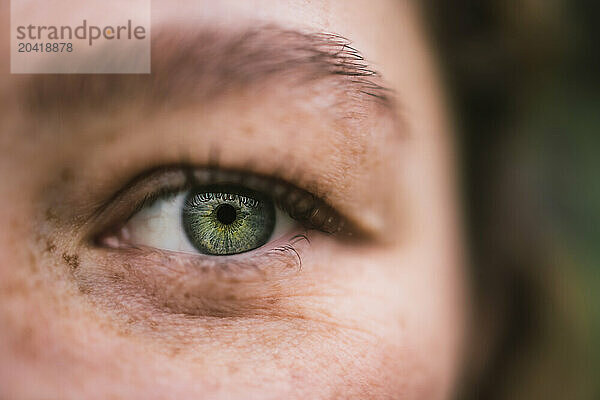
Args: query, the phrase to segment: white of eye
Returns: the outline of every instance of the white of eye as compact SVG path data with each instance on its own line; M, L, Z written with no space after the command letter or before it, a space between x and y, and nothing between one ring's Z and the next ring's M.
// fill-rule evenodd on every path
M183 226L181 214L185 200L189 192L182 192L175 195L156 200L153 204L140 210L127 222L126 227L131 244L152 247L165 250L193 253L199 253L189 240ZM298 223L277 207L275 207L275 227L267 243L289 233Z

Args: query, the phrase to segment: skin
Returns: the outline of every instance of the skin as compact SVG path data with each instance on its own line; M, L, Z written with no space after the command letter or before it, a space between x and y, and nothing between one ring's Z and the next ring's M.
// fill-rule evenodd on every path
M299 85L273 79L249 87L235 88L218 98L189 101L180 107L140 117L135 101L107 114L82 111L57 122L55 109L32 115L21 90L31 76L9 75L6 60L0 80L4 113L0 123L0 218L4 223L0 238L0 398L22 399L43 398L153 399L174 398L248 399L304 398L443 399L452 397L460 372L466 311L465 266L455 190L452 139L432 58L414 4L407 1L260 1L219 1L153 2L153 26L167 26L174 21L194 21L196 26L216 28L225 35L228 29L272 24L306 32L335 32L351 40L397 96L389 111L369 100L338 106L327 94L336 87L326 80ZM201 273L195 255L170 254L154 249L127 251L99 246L87 240L120 214L119 210L91 219L92 209L124 186L132 177L154 167L184 163L201 167L209 164L217 147L219 167L266 175L273 174L309 191L316 188L332 207L369 234L369 239L348 240L313 231L297 248L302 258L302 270L290 268L290 257L278 261L253 252L235 259L243 264L255 259L264 273L259 276L235 269L224 277L209 268ZM350 111L359 117L339 118L338 112Z

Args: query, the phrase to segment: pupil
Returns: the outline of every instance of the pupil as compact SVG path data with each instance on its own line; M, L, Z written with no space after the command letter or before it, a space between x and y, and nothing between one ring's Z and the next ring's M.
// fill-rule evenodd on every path
M236 210L232 205L226 204L222 204L217 207L216 212L216 216L219 222L223 224L228 225L235 221L237 215Z

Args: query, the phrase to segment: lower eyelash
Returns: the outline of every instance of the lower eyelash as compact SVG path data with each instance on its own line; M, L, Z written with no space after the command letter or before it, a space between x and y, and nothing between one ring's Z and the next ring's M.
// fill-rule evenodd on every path
M306 234L296 234L279 246L264 250L259 250L251 255L214 256L201 254L184 253L158 249L153 247L141 246L135 246L119 247L118 249L123 256L135 260L142 260L150 265L166 266L173 272L191 271L197 274L214 274L216 278L226 281L233 280L237 282L250 281L275 278L299 272L302 268L302 255L306 246L310 244L310 240Z
M295 244L300 242L304 240L310 245L310 241L305 234L299 234L292 237L289 241L289 243L273 249L268 252L273 253L285 254L286 252L293 253L296 257L298 261L298 270L300 271L302 268L302 258L300 254L296 249Z

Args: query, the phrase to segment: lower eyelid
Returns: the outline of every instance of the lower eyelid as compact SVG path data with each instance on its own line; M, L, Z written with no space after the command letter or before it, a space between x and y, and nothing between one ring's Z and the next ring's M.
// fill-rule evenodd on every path
M93 294L98 291L116 291L121 298L142 299L146 303L163 312L200 316L222 316L243 315L266 306L265 301L280 296L289 286L290 282L298 279L301 273L301 256L309 245L308 238L302 234L291 239L279 240L273 247L246 255L224 256L209 256L172 252L142 247L114 250L106 249L102 250L105 264L86 271L85 265L78 272L78 279L83 287L82 291ZM106 293L99 293L106 299Z

